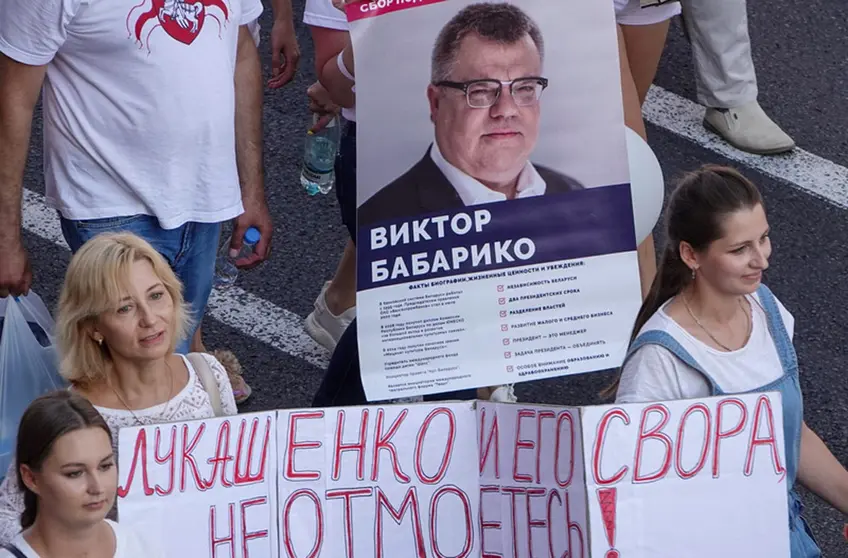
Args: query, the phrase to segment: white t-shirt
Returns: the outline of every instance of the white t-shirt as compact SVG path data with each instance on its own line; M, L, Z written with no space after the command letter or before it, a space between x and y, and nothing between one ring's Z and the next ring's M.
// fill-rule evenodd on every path
M0 5L0 52L25 65L48 65L43 97L45 183L47 202L69 219L91 219L139 214L155 215L163 228L175 228L189 221L222 222L243 213L236 162L234 114L235 106L234 76L239 28L257 19L264 9L260 0L220 0L225 12L214 2L203 3L186 0L168 0L159 10L151 0L1 0Z
M135 532L127 527L107 519L106 521L113 529L116 540L116 550L113 558L164 558L165 554L148 540L144 540ZM25 540L22 534L18 534L11 543L28 558L41 558ZM14 558L13 554L7 550L0 548L0 558Z
M719 351L698 340L673 320L665 311L670 301L665 304L648 321L640 331L659 330L668 333L684 347L725 393L739 393L757 389L780 378L783 371L776 347L768 329L767 318L760 304L758 294L748 296L752 308L753 324L750 338L743 348L730 352ZM663 401L708 397L711 393L710 385L703 375L683 362L666 349L658 345L648 344L637 350L627 362L623 370L616 400L620 403ZM778 300L777 305L790 338L794 336L794 318Z
M331 0L306 0L304 12L303 21L306 25L344 31L349 31L349 25L344 13L334 7ZM356 122L356 118L355 107L350 109L346 108L342 108L342 116L347 120Z

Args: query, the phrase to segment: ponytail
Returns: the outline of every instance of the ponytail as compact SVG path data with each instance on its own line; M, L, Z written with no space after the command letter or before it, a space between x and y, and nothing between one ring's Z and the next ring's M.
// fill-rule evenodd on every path
M691 271L680 258L678 248L672 241L668 241L661 258L656 275L649 291L637 315L628 344L628 349L633 343L640 331L651 317L660 309L664 303L681 292L691 282ZM613 382L601 391L600 395L602 399L606 400L614 398L618 388L624 365L619 369Z

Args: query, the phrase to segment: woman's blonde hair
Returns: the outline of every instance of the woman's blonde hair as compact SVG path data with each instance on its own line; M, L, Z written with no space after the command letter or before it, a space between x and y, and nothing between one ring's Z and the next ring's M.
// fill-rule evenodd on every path
M131 233L103 233L86 242L73 257L67 270L60 297L56 321L56 340L60 356L60 370L63 377L76 386L84 388L105 380L110 357L107 347L99 345L90 335L91 327L99 316L118 307L131 275L133 262L147 260L171 297L175 309L169 351L173 353L178 342L186 336L190 326L189 309L183 298L182 285L168 263L148 242Z

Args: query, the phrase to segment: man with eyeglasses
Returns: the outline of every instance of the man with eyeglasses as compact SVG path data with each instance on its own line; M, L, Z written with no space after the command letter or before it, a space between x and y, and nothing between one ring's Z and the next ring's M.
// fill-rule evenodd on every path
M572 191L583 188L575 179L528 161L537 141L541 113L539 100L549 81L542 75L544 45L539 27L515 5L503 3L481 3L468 6L456 14L439 33L432 54L431 83L426 90L436 139L423 158L408 171L366 201L358 210L358 225L363 226L385 220L408 218L420 214L450 210L485 203Z

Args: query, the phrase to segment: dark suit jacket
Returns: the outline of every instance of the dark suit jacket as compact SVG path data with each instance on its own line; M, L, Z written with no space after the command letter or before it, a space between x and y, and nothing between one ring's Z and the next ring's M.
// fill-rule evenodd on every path
M382 220L410 218L422 214L455 210L465 206L457 192L438 167L432 160L429 148L424 157L406 172L367 200L358 210L358 226L372 225ZM584 188L577 180L542 166L533 165L546 184L546 195L580 190Z

